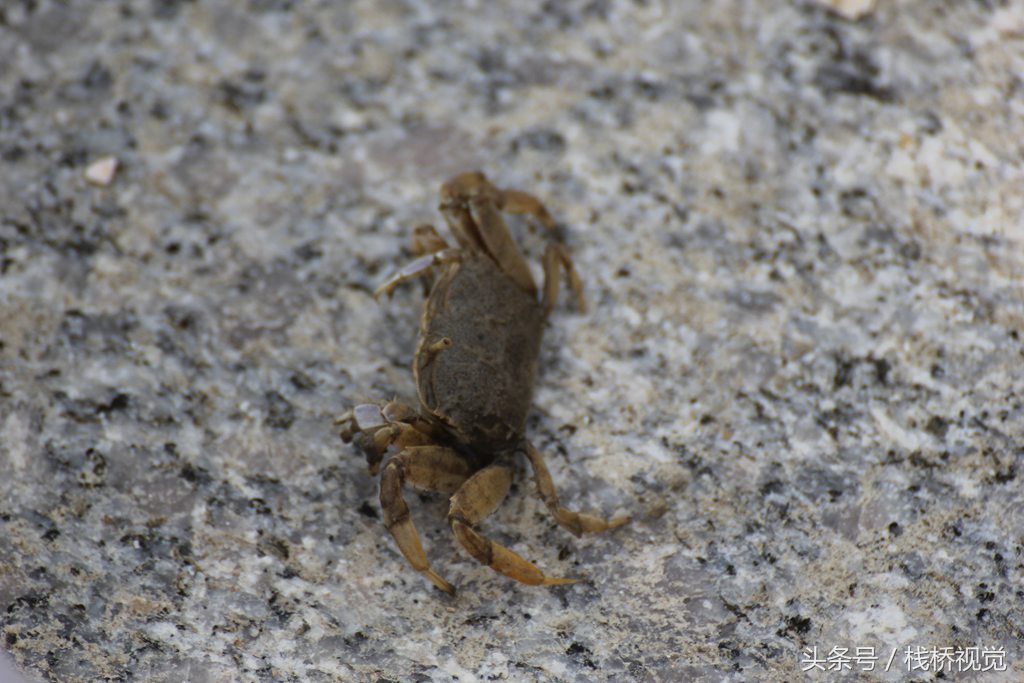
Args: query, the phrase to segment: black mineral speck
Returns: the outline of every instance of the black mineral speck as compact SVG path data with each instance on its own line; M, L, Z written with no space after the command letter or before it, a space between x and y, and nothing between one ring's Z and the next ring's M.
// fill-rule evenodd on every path
M108 414L124 410L129 406L130 398L128 394L122 393L117 393L108 403L98 406L97 411L98 414Z
M937 416L932 416L928 421L925 427L925 431L940 439L945 438L946 433L950 425L950 421L944 418Z
M788 633L792 634L803 635L809 632L812 625L812 621L809 617L805 617L798 614L785 617L785 624L783 628L779 630L779 635L784 635Z
M241 113L262 103L266 97L265 89L257 83L246 80L240 81L224 80L218 86L221 102L235 113Z
M154 17L158 19L168 20L177 17L181 8L187 4L191 4L195 0L153 0L152 4Z
M100 62L96 61L91 65L83 78L82 83L89 90L104 92L110 89L113 79L110 70Z
M267 412L265 420L265 424L270 427L276 429L287 429L291 427L295 419L295 410L293 405L279 393L275 391L270 391L264 396L267 403Z
M566 653L585 666L592 669L596 669L597 665L592 658L593 653L590 649L578 642L573 641L566 649Z
M563 136L556 130L544 128L540 128L527 131L514 138L510 145L513 153L517 152L521 149L528 149L548 153L562 153L566 147L566 142Z
M197 484L204 484L209 483L212 479L205 468L195 466L191 463L185 463L179 471L179 475L184 479L190 483Z

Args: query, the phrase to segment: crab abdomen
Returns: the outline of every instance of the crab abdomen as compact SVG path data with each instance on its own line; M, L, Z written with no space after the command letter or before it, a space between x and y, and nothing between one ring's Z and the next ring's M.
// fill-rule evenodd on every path
M531 403L543 327L543 314L535 296L524 291L485 257L472 256L449 267L434 287L426 303L414 369L421 404L444 425L456 440L469 449L480 453L493 452L509 447L522 436ZM451 345L438 344L449 338Z

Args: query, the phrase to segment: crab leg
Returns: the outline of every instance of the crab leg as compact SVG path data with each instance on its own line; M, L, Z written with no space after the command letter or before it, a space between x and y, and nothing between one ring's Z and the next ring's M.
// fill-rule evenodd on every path
M440 236L434 227L428 224L422 224L414 228L411 247L413 253L417 256L422 256L439 252L451 248L444 238ZM424 296L428 295L433 285L434 278L432 273L422 273L422 280Z
M573 583L579 579L552 577L546 576L540 569L513 551L477 533L472 527L496 509L506 495L511 483L511 471L505 466L491 465L477 472L464 483L452 497L448 520L454 534L459 542L476 560L513 579L531 585L549 585Z
M385 525L395 540L401 552L413 568L427 576L437 587L452 595L456 588L431 569L419 536L402 495L403 485L407 483L424 490L451 493L459 489L470 473L469 467L456 451L440 446L412 446L404 450L387 462L381 475L380 490L380 501L384 516Z
M422 224L413 229L412 248L414 254L420 256L437 252L450 248L447 242L441 237L433 226L428 224Z
M504 211L514 214L526 214L532 216L545 228L549 230L554 230L557 224L540 200L528 193L516 190L505 190L500 192L501 202L500 206Z
M499 268L507 274L525 291L535 295L537 288L527 262L508 229L504 219L492 200L485 197L474 197L468 204L470 213L488 253L492 255Z
M559 281L559 271L564 269L570 286L576 297L578 309L582 312L586 312L586 303L581 280L573 264L570 254L564 245L551 243L547 246L543 258L544 280L542 306L545 318L550 314L554 307L557 296Z
M583 532L598 532L616 528L629 521L629 517L619 517L608 520L591 515L571 511L561 506L552 479L542 455L532 444L526 444L526 454L533 468L536 482L540 495L559 525L579 537Z
M449 248L421 256L404 266L376 289L374 293L374 298L378 298L383 294L390 296L401 283L430 273L435 266L460 260L461 256L459 249Z

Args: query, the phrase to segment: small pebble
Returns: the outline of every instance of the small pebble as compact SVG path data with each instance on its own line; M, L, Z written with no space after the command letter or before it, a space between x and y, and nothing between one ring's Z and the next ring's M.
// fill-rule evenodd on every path
M95 161L88 166L84 173L86 180L94 185L103 186L109 185L118 168L118 160L112 156L105 156Z
M828 7L838 14L847 19L854 20L859 19L873 11L877 0L818 0L819 3Z

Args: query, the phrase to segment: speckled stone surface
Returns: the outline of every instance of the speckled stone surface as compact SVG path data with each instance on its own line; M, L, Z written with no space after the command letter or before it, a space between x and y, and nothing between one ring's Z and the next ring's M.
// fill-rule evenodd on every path
M490 680L649 681L933 680L935 671L906 671L904 648L1001 647L1006 670L946 679L1015 681L1024 678L1024 86L1024 8L1019 2L883 1L855 22L809 0L492 2L47 1L3 3L0 31L0 644L29 680L264 681ZM483 528L555 575L584 575L586 583L552 588L522 587L477 564L450 538L443 497L408 494L434 567L461 590L450 600L409 568L382 527L375 481L332 423L352 403L414 394L409 370L422 293L411 285L377 306L370 291L408 258L411 227L437 221L437 187L449 174L471 168L542 197L559 220L586 283L591 311L581 316L564 294L547 332L529 436L545 453L566 505L635 519L614 533L577 539L553 524L521 467L516 486ZM804 671L807 652L875 647L876 670ZM119 163L108 185L85 171L109 155ZM513 225L535 264L543 237Z

